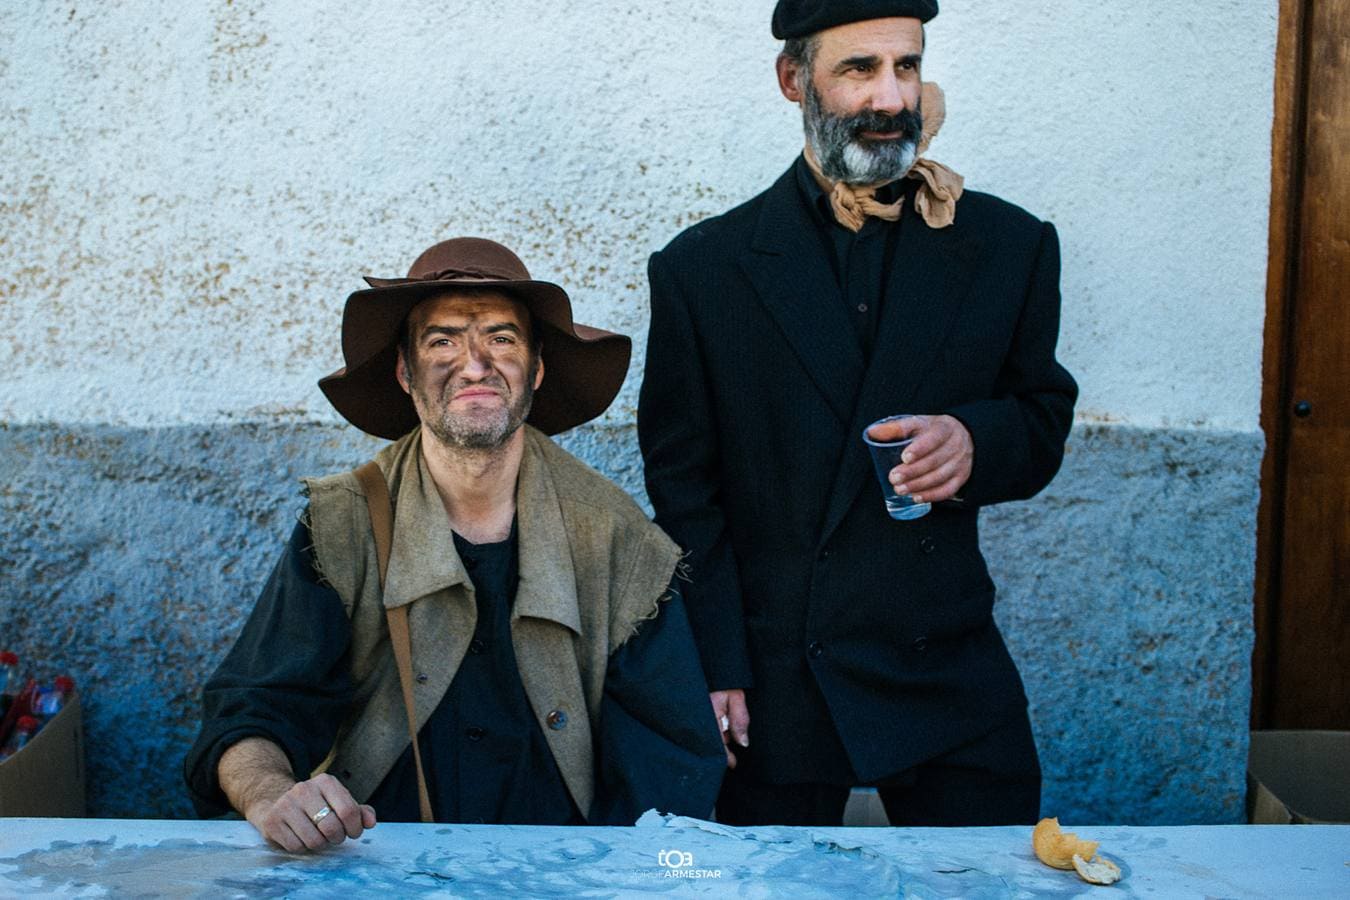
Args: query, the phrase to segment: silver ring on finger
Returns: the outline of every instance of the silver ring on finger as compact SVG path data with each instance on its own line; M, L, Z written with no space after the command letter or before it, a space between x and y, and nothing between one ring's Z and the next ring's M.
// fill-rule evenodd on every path
M328 816L332 811L328 806L324 806L318 811L310 817L313 823L317 826L321 820Z

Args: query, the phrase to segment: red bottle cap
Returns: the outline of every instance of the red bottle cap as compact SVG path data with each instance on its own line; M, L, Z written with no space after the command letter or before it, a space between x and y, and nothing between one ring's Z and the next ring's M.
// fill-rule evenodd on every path
M74 691L75 683L72 677L63 675L54 679L54 684L57 689L64 693L68 694Z
M37 729L38 725L37 719L32 716L26 715L20 717L17 721L16 726L17 730L26 731L33 731Z
M16 666L19 662L18 657L13 651L0 651L0 665L9 666Z

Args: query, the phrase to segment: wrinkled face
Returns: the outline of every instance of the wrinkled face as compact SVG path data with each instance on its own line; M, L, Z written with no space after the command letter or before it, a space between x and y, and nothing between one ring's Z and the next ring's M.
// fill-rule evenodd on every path
M921 22L911 18L884 18L852 23L820 32L809 73L790 64L780 71L780 85L785 95L801 104L807 138L824 174L833 180L856 184L873 184L891 181L903 176L914 162L922 133L920 68L924 40ZM793 81L790 86L784 83L785 74Z
M402 387L409 393L421 422L442 444L460 449L487 450L499 448L517 431L528 415L534 394L543 377L543 365L532 342L529 313L521 302L499 291L474 291L436 295L421 302L409 313L406 344L400 349L396 373Z

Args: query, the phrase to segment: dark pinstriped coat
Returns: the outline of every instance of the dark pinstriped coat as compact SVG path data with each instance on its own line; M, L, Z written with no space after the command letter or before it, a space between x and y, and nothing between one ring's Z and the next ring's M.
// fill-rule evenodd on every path
M822 241L790 170L767 191L734 210L686 230L649 261L652 315L638 420L648 490L659 524L688 552L692 578L685 596L712 688L749 687L752 747L740 754L750 775L776 782L836 780L850 775L838 765L840 740L856 777L864 782L892 774L977 736L1020 712L1025 704L1021 681L991 618L995 590L979 548L976 519L981 505L1031 497L1058 471L1078 389L1054 357L1059 325L1059 249L1054 227L993 196L967 191L950 228L929 229L907 201L870 361L860 351ZM940 504L924 519L900 523L887 517L860 433L867 422L898 412L954 415L967 426L976 444L974 470L959 503Z

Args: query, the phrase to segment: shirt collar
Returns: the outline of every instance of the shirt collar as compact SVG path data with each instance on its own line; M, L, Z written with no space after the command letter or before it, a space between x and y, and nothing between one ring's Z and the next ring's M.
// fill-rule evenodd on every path
M517 537L519 577L512 619L528 616L553 620L580 634L581 624L568 536L541 443L550 440L526 424L526 442L517 481L515 532ZM422 454L419 428L395 449L395 465L399 474L393 539L383 601L386 608L406 604L434 592L458 585L473 588L457 550L449 521Z
M799 155L794 164L794 172L800 195L815 221L822 226L832 225L843 229L836 221L828 197L813 175L803 155ZM877 190L876 198L880 203L889 204L895 202L910 186L907 179L901 178L884 185Z

